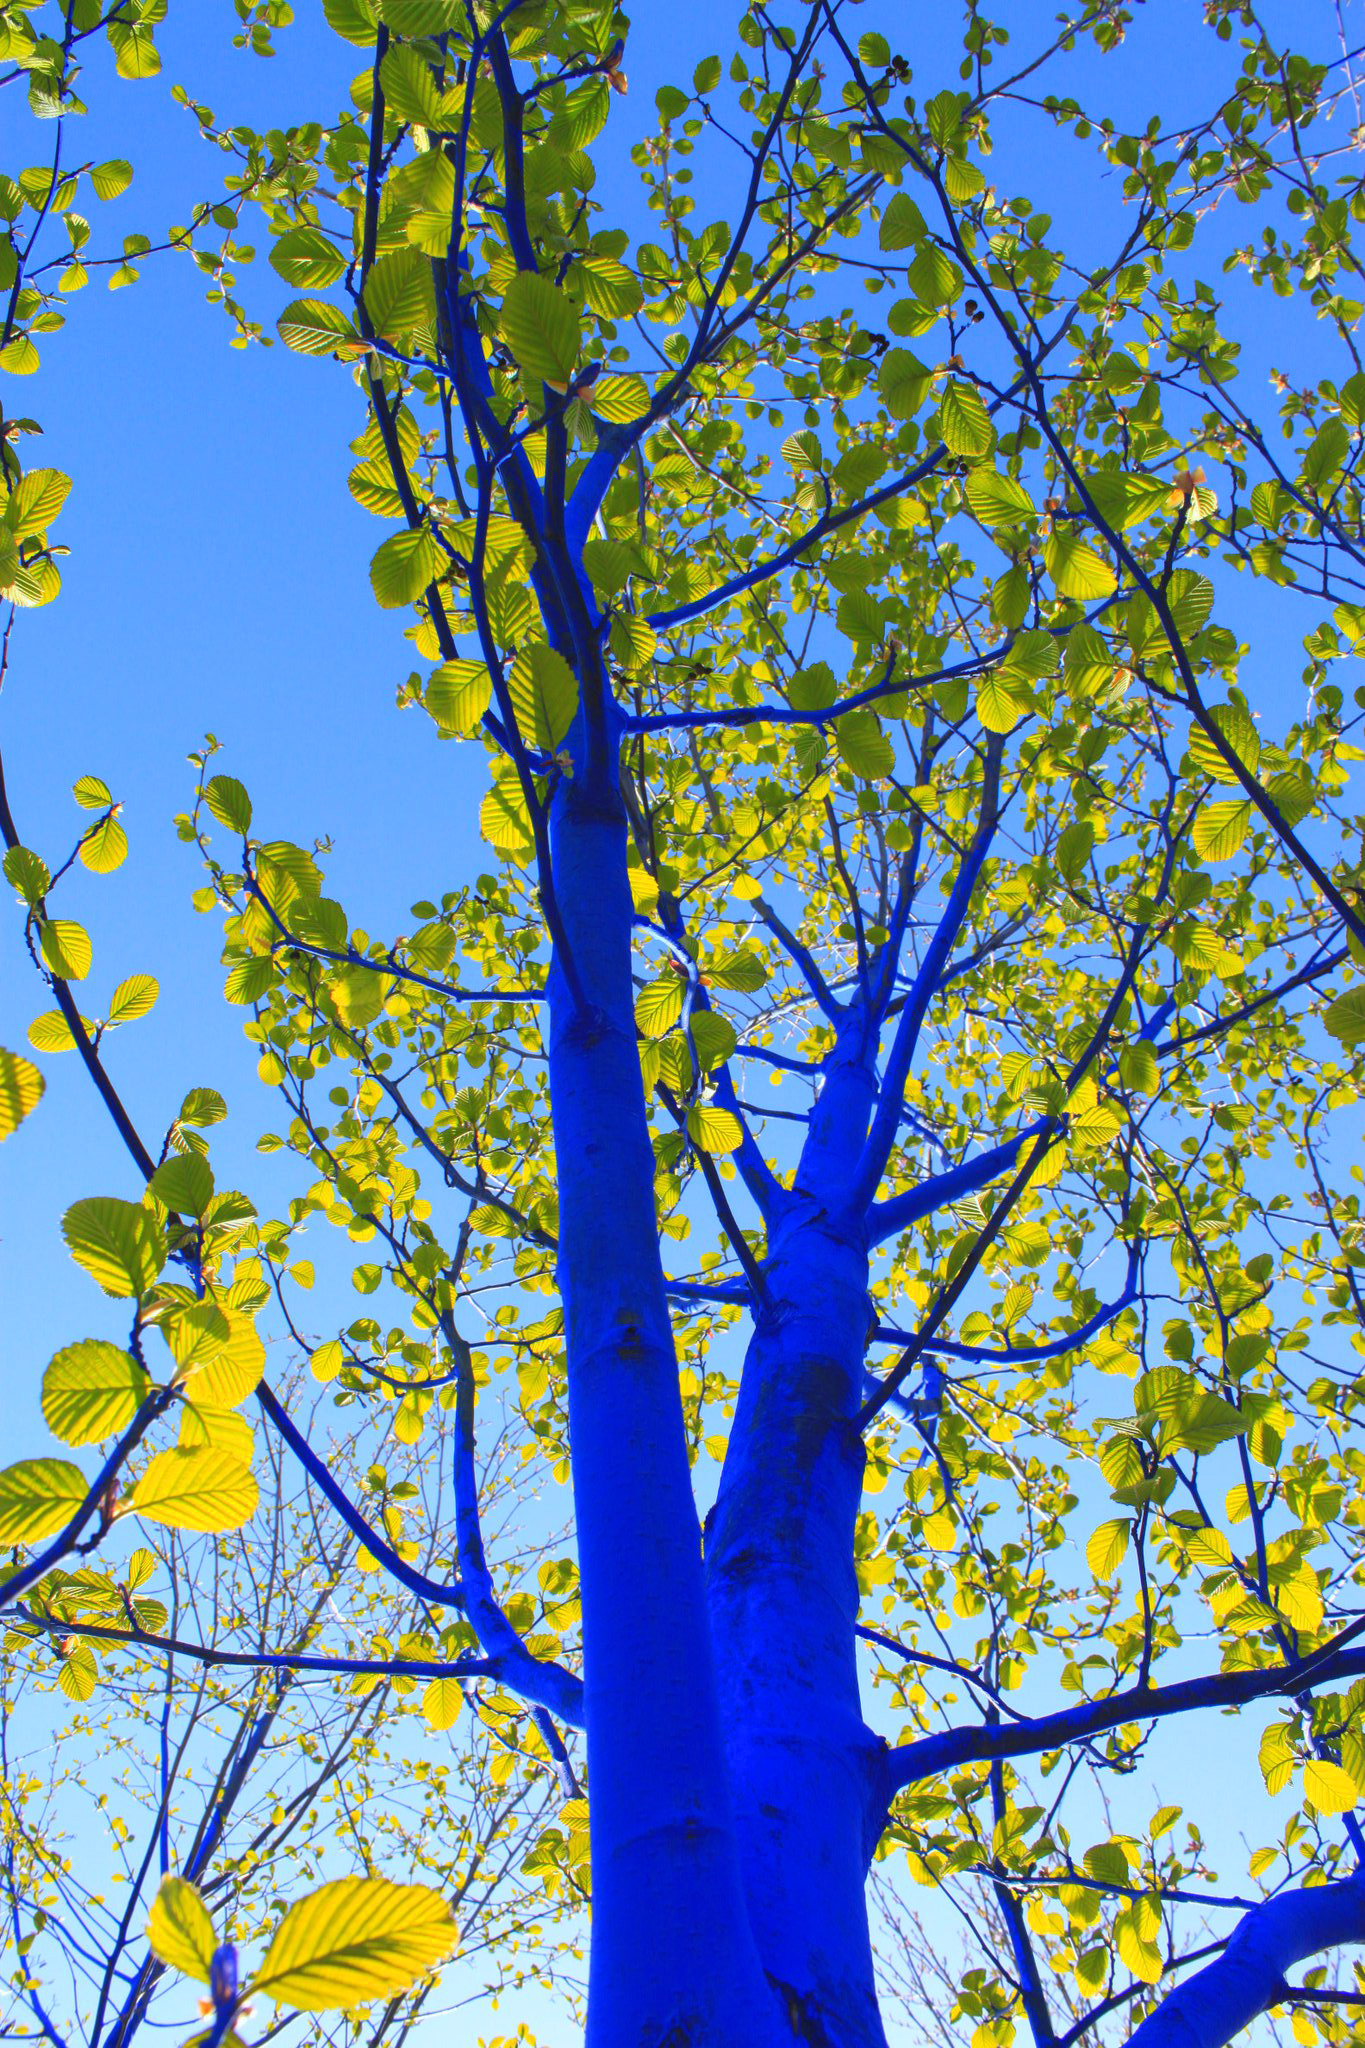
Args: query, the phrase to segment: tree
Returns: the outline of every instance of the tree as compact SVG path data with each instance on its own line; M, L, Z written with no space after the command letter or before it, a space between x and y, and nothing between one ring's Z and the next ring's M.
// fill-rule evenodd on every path
M146 1192L78 1203L62 1225L76 1261L136 1314L128 1350L76 1385L66 1442L114 1441L98 1477L56 1458L0 1474L1 1534L27 1547L4 1589L40 1615L69 1553L135 1516L224 1532L250 1518L253 1486L237 1427L214 1419L143 1461L250 1345L250 1317L279 1316L317 1378L435 1465L440 1413L454 1416L453 1508L428 1534L453 1574L419 1572L253 1364L230 1386L397 1586L464 1617L437 1676L485 1684L592 1824L590 2043L883 2042L865 1894L874 1862L964 1901L986 1943L954 1994L979 2048L1135 2026L1143 2045L1224 2042L1272 2006L1336 2039L1360 1995L1317 1960L1365 1935L1359 1504L1360 1205L1332 1158L1358 1131L1364 927L1350 790L1357 718L1330 673L1361 639L1358 171L1351 63L1312 17L1294 49L1248 4L1157 12L1199 110L1125 126L1097 110L1128 75L1130 15L1107 2L1039 30L967 14L953 58L901 56L882 21L840 2L742 13L734 53L656 91L657 129L631 151L652 225L607 180L628 24L608 7L323 0L362 66L341 116L260 134L187 103L228 164L224 196L182 232L243 344L270 339L237 286L253 218L292 297L273 323L287 347L341 366L357 387L352 496L388 524L370 578L420 660L397 696L488 758L487 874L413 906L413 931L376 940L325 892L325 849L261 836L247 788L204 748L182 836L202 849L236 1003L304 1175L282 1220L221 1194L188 1110L157 1150L134 1131L76 997L90 942L49 905L55 878L1 815L30 949L58 1004L29 1034L40 1051L74 1044L123 1132ZM1269 1703L1259 1747L1229 1719L1227 1753L1293 1812L1235 1891L1209 1890L1197 1785L1170 1785L1152 1816L1133 1785L1152 1728ZM479 1393L551 1482L572 1481L573 1554L496 1562L480 1521ZM378 1305L321 1343L297 1326L284 1280L315 1215L363 1247L353 1282ZM125 72L149 68L154 28L68 7L66 43L38 41L12 5L8 33L39 101L64 106L74 38L106 25ZM15 597L53 595L51 474L10 462ZM54 308L16 237L10 368ZM703 141L734 169L727 220L696 229L691 161ZM572 1817L529 1857L552 1897L583 1865ZM66 204L58 162L15 190L41 222ZM1294 706L1270 684L1294 634L1308 657ZM288 9L241 3L242 34L266 48ZM82 856L96 867L117 820L101 786ZM36 1068L10 1056L11 1122L38 1092ZM149 1379L141 1344L157 1324L176 1372ZM237 1989L214 1977L215 2039L236 2022ZM202 1927L174 1885L157 1911ZM297 1923L321 1941L331 1894Z

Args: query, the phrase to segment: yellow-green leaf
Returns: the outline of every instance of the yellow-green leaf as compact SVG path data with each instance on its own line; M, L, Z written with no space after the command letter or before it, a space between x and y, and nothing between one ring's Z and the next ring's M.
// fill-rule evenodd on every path
M834 738L839 755L860 779L872 780L889 775L894 767L893 747L871 706L864 706L843 715L833 722Z
M0 1545L30 1544L54 1533L69 1521L86 1499L89 1484L79 1467L67 1460L51 1459L25 1460L0 1471Z
M22 1056L0 1047L0 1141L12 1134L36 1106L42 1095L45 1084L41 1073L34 1064Z
M41 1404L45 1421L62 1442L73 1445L101 1442L128 1426L148 1392L148 1374L129 1353L102 1339L87 1339L63 1348L50 1361L42 1381Z
M150 1013L159 997L159 983L150 974L136 974L121 981L114 990L110 1005L109 1022L117 1024L138 1020Z
M210 1338L202 1347L193 1349L187 1358L182 1348L174 1345L180 1364L192 1366L185 1379L185 1396L193 1405L234 1410L257 1388L265 1369L265 1347L251 1317L240 1309L221 1310L227 1324L226 1338Z
M278 317L277 330L282 341L294 351L312 355L338 355L347 360L364 351L364 344L350 319L338 308L323 300L306 298L293 301Z
M252 817L251 801L244 785L234 777L220 774L211 778L205 787L205 799L212 815L221 824L244 835L249 831Z
M276 242L269 255L270 266L287 282L296 286L325 288L338 280L346 270L346 260L328 236L319 228L304 223L290 229Z
M146 1928L147 1941L161 1962L199 1981L208 1983L217 1943L209 1913L197 1888L186 1879L168 1874L161 1882Z
M742 1141L742 1128L737 1118L730 1112L712 1103L695 1104L687 1113L687 1129L692 1142L699 1151L710 1154L728 1154L738 1149Z
M1333 1814L1347 1811L1355 1805L1359 1796L1354 1780L1340 1765L1327 1760L1314 1758L1305 1764L1303 1777L1304 1795L1322 1813Z
M392 610L415 602L439 574L442 559L435 540L425 526L394 534L384 541L374 555L370 571L372 588L379 605Z
M1066 526L1056 529L1046 543L1045 558L1047 569L1061 595L1085 603L1095 602L1112 594L1116 586L1116 576L1111 566L1090 546L1076 529Z
M427 682L423 701L428 712L443 732L470 734L477 729L489 707L492 695L492 679L484 663L458 658L445 663L436 669Z
M105 1293L115 1298L141 1296L149 1290L165 1263L166 1250L161 1231L150 1210L116 1198L104 1197L81 1200L66 1211L61 1230L74 1259L95 1279Z
M1328 1031L1349 1050L1365 1041L1365 987L1357 986L1346 991L1330 1004L1324 1016L1324 1022Z
M45 962L54 974L65 980L80 980L88 976L92 962L92 948L89 935L81 925L71 920L48 920L39 926L40 946Z
M375 1878L349 1877L325 1885L287 1910L250 1989L282 2005L308 2011L340 2010L406 1990L452 1951L458 1933L447 1903L440 1893L422 1885L402 1885Z
M987 731L1007 735L1032 709L1031 693L1025 680L1005 669L991 669L978 679L976 687L976 707L979 720Z
M255 1511L259 1496L257 1481L247 1465L216 1449L174 1449L158 1452L139 1479L128 1504L132 1511L161 1526L206 1533L220 1533L241 1527Z
M41 1052L57 1052L75 1049L76 1041L62 1011L52 1010L41 1014L29 1027L27 1036L32 1047ZM89 1031L92 1027L89 1020L81 1019Z
M422 1702L423 1712L430 1726L437 1731L446 1731L456 1723L463 1705L463 1693L458 1680L451 1678L432 1679L425 1689Z
M201 1217L214 1193L214 1178L207 1160L197 1153L191 1152L169 1158L156 1169L149 1184L151 1193L170 1211L185 1216Z
M1100 1578L1108 1578L1112 1576L1127 1553L1131 1534L1130 1520L1121 1518L1103 1523L1093 1532L1086 1545L1086 1558L1091 1570Z
M939 428L944 444L951 453L973 462L989 454L995 442L995 432L983 401L974 387L959 380L950 380L941 394L939 405Z
M512 278L505 294L500 319L501 334L526 378L566 390L580 355L579 321L570 298L537 272L520 271Z
M533 641L517 654L509 681L509 691L519 727L526 742L548 751L558 747L567 734L578 706L578 683L566 660L544 641Z
M1199 812L1194 822L1191 837L1195 851L1205 860L1216 862L1232 858L1244 843L1250 823L1251 805L1249 800L1232 800L1207 804Z

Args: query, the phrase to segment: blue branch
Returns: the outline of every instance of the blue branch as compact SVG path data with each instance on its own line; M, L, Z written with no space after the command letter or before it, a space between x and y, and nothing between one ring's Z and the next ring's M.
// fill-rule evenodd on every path
M466 1598L463 1588L436 1582L406 1563L355 1507L322 1460L295 1426L263 1380L256 1390L256 1398L268 1420L293 1451L344 1523L397 1581L430 1602L464 1611Z
M922 1024L971 905L972 897L994 837L998 818L999 771L1004 742L994 734L987 742L985 783L981 812L974 838L962 861L947 906L922 961L900 1015L881 1085L877 1109L855 1176L850 1202L855 1211L869 1208L895 1141L907 1079Z
M1042 1118L982 1154L930 1177L916 1186L872 1207L868 1219L868 1246L878 1245L939 1209L985 1187L1011 1164L1023 1144L1057 1126L1057 1119Z

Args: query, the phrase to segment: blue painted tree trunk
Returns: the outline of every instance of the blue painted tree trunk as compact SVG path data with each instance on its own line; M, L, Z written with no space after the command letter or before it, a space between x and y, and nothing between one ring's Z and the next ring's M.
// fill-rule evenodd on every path
M587 778L563 781L551 809L554 890L574 973L552 978L550 1078L560 1193L559 1277L565 1306L571 1439L584 1615L586 1728L592 1816L594 1910L588 2039L591 2047L752 2048L802 2037L842 2048L871 2048L885 2040L877 2011L863 1886L878 1824L879 1744L861 1719L855 1653L854 1534L864 1457L855 1423L868 1321L866 1244L861 1230L833 1219L810 1192L790 1201L765 1267L772 1303L754 1334L704 1569L654 1209L653 1167L636 1038L625 820L615 793L595 796ZM828 1095L823 1141L865 1132L871 1090L857 1065Z
M653 1169L634 1024L624 814L568 781L556 796L551 827L555 883L583 1005L575 1004L558 969L552 985L550 1077L560 1188L560 1279L566 1318L570 1429L584 1617L586 1733L591 1796L594 1896L588 2040L592 2048L722 2043L761 2048L792 2038L760 1960L744 1899L735 1807L721 1732L720 1706L674 1350L655 1225Z

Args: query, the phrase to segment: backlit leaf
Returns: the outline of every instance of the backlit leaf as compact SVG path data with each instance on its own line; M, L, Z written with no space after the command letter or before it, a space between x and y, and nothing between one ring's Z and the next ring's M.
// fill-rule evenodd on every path
M170 1874L162 1879L146 1928L147 1939L155 1955L168 1966L207 1984L217 1943L210 1915L196 1886L184 1879Z
M158 1452L139 1479L126 1505L145 1519L164 1527L207 1533L225 1532L242 1526L254 1513L260 1494L251 1468L215 1449L174 1449Z
M422 1885L402 1885L375 1878L350 1877L332 1881L288 1909L278 1928L250 1988L253 1994L267 1996L280 2005L311 2011L342 2009L404 1991L453 1950L458 1932L442 1894Z
M59 1350L48 1365L43 1378L41 1400L43 1415L55 1435L64 1443L75 1445L102 1442L118 1433L131 1422L151 1385L147 1373L129 1353L102 1339L86 1339Z
M45 1084L38 1067L22 1056L0 1047L0 1141L11 1135L36 1106L42 1095Z
M162 1232L148 1209L110 1196L80 1200L69 1208L62 1220L62 1233L74 1259L95 1279L105 1293L119 1299L147 1293L165 1264L166 1251Z

